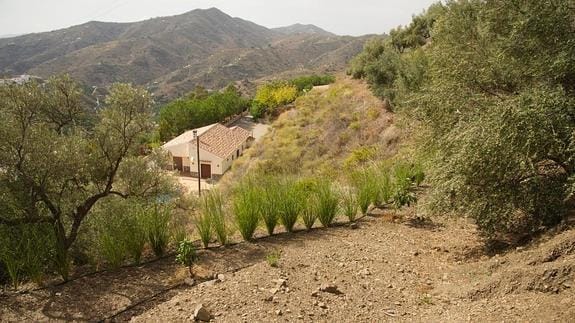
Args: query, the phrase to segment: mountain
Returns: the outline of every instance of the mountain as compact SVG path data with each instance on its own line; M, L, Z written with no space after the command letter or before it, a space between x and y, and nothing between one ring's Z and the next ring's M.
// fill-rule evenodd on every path
M215 8L194 10L180 15L155 18L133 23L88 22L84 24L50 32L30 34L12 38L0 39L0 75L32 74L44 77L63 72L68 73L88 86L103 87L118 81L148 86L160 99L173 97L185 93L199 85L210 88L219 88L235 81L253 81L273 75L285 75L342 70L349 59L361 51L366 37L337 36L311 25L296 25L275 29L270 29L239 18L234 18Z
M312 24L301 24L297 23L292 25L283 27L273 28L274 31L287 35L300 34L310 34L328 36L335 36L335 34L331 33L316 26Z

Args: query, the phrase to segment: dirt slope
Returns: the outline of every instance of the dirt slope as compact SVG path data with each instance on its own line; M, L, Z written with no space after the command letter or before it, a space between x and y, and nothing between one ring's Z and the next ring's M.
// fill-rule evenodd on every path
M524 321L537 322L548 321L571 322L575 319L575 229L571 228L554 237L544 239L523 250L513 250L504 255L490 256L485 255L473 225L462 220L431 223L393 219L393 211L379 212L386 215L362 219L355 230L348 226L287 234L261 239L254 243L245 243L200 252L200 259L195 268L197 282L205 282L191 286L185 285L186 270L174 264L172 257L142 266L91 275L66 284L32 292L0 295L0 317L2 321L41 320L90 320L179 321L190 320L196 305L202 303L211 313L217 322L322 321L352 322L361 321ZM273 268L266 261L266 255L281 250L278 268ZM335 284L341 295L315 291L324 283ZM285 279L285 286L279 286L277 279ZM219 273L221 281L209 279Z
M272 268L262 259L251 266L232 274L225 275L222 282L199 285L180 292L170 300L135 317L134 321L177 321L190 319L197 304L203 304L221 322L318 321L382 321L386 320L417 321L571 321L575 319L575 297L573 289L575 259L573 253L575 231L570 230L546 242L523 251L514 251L502 256L471 258L481 246L471 225L462 221L416 227L413 222L389 223L383 218L367 218L356 231L347 227L298 234L291 237L284 236L259 242L257 246L266 250L282 250L278 268ZM314 293L323 283L335 284L342 294L338 295L324 292ZM272 290L278 286L277 279L285 279L287 284L274 295ZM557 259L541 263L551 254Z

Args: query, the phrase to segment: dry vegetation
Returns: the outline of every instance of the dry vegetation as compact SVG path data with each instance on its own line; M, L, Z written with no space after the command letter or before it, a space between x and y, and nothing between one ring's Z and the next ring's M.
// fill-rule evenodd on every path
M345 176L345 171L374 159L383 159L393 156L398 149L400 130L394 126L393 115L386 110L384 104L379 99L375 98L362 82L341 77L332 86L315 89L295 101L295 108L284 113L273 123L269 133L233 165L232 170L225 175L220 184L222 189L228 188L247 173L256 174L271 174L278 173L308 176L324 176L334 179Z

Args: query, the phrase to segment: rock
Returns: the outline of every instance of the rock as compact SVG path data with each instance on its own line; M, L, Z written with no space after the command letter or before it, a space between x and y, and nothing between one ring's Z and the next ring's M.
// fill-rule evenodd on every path
M356 222L352 222L350 225L350 228L354 230L358 228L358 224Z
M314 291L311 293L312 298L313 297L317 297L318 295L318 290Z
M191 278L186 278L184 282L186 285L190 286L194 286L195 284L195 280Z
M278 310L274 313L277 313L275 314L279 316L283 315L283 311L282 313L281 309Z
M413 254L414 256L418 256L420 254L419 251L415 251Z
M225 279L225 275L223 274L218 274L217 277L218 280L223 282Z
M324 292L335 294L342 294L342 293L335 284L328 284L324 283L319 287L319 291Z
M193 320L198 321L209 322L212 318L212 316L210 312L201 304L200 304L195 308L193 316Z
M287 286L287 280L285 279L279 278L281 279L278 279L274 280L274 281L278 287L283 287Z
M323 302L319 302L318 305L318 306L323 309L327 309L327 305Z
M358 275L364 276L368 276L371 275L371 271L370 273L369 269L366 268L358 272Z

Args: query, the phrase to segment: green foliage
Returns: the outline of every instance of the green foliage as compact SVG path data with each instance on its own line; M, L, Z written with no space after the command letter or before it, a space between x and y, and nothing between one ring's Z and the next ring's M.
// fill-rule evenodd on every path
M302 208L302 190L298 188L297 182L292 179L286 178L281 183L281 199L279 205L280 222L284 227L287 232L292 232L294 227L296 223L300 212Z
M254 233L258 225L260 214L260 204L259 191L253 180L248 179L244 181L239 185L234 193L233 202L233 207L237 226L243 239L247 241L251 241Z
M318 217L318 202L317 197L312 195L306 199L305 203L302 208L301 217L307 230L310 230L313 226Z
M358 204L357 197L353 189L349 188L346 188L341 195L342 199L342 209L344 214L350 222L354 222L356 218L358 209Z
M203 245L205 249L207 248L212 239L213 235L213 227L211 222L212 218L207 214L203 212L199 212L201 213L195 216L194 223L197 230Z
M271 82L258 87L257 91L253 100L250 112L254 118L260 118L266 113L274 113L278 107L294 102L298 95L298 90L296 86L286 82Z
M279 206L282 200L280 182L277 177L270 176L266 176L261 179L262 184L259 192L260 202L259 200L260 208L260 215L263 222L269 235L273 235L275 228L277 225L279 220L280 214Z
M228 229L226 221L226 218L223 206L223 199L221 194L218 190L213 190L203 194L201 209L205 217L209 218L209 221L218 240L222 245L226 245L228 242Z
M266 255L266 261L270 267L272 267L277 268L279 265L279 261L281 256L281 252L276 250L275 250Z
M228 117L245 111L249 105L249 101L238 94L237 91L228 90L209 94L197 91L187 97L178 99L169 103L161 108L159 115L159 133L161 140L165 141L179 135L187 130L202 127L217 122L221 122Z
M49 260L53 257L54 240L48 225L36 225L34 226L24 226L12 227L0 226L0 263L3 263L14 289L18 289L20 282L24 279L31 279L37 283L41 283L45 271L50 268L54 264Z
M314 86L318 86L331 84L335 82L335 77L332 75L311 75L309 76L304 76L292 79L289 83L295 86L299 92L311 90Z
M339 198L337 193L332 187L330 182L326 181L322 181L318 186L317 193L317 210L318 218L321 223L324 227L329 227L333 222L335 218L337 211L339 202Z
M112 84L104 107L96 111L83 100L81 88L67 76L51 78L43 84L33 82L0 86L0 117L3 121L0 126L0 179L0 207L4 208L0 216L0 223L9 226L51 224L54 251L51 265L67 281L70 270L70 252L83 228L83 223L91 218L92 209L102 200L112 195L127 197L138 196L144 198L158 196L170 180L166 175L158 158L145 159L140 156L139 144L152 129L151 111L152 103L151 96L145 90L125 84Z
M344 161L344 167L351 169L363 164L373 159L377 153L376 149L372 146L363 146L353 150L350 154Z
M163 256L166 250L170 240L170 228L169 224L172 217L172 212L168 206L155 204L146 210L146 213L144 219L144 224L148 240L149 243L154 253L158 257Z
M190 268L193 264L197 257L195 248L192 241L188 239L183 239L179 244L177 248L176 261L182 265Z
M502 233L530 230L555 224L562 219L569 202L573 199L575 120L575 67L574 12L572 1L561 0L552 2L520 1L458 1L435 5L422 15L415 17L409 26L393 31L389 40L371 44L355 59L350 68L356 77L366 77L375 93L389 98L408 117L415 120L419 154L427 166L427 177L419 169L396 169L394 200L397 206L413 203L413 184L418 185L425 179L431 187L426 204L432 211L440 213L456 212L473 217L484 234L492 238Z

